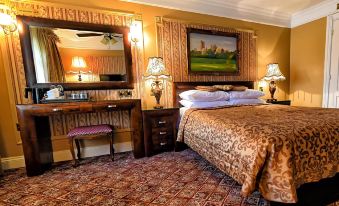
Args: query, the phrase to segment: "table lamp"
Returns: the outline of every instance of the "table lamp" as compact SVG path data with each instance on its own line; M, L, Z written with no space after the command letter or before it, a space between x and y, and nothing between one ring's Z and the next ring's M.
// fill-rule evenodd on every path
M286 79L279 69L279 65L276 63L272 63L267 65L267 70L266 74L263 78L264 80L269 81L270 81L269 86L269 90L272 98L267 100L269 102L276 101L278 100L274 98L274 94L276 90L276 85L275 81L282 81Z
M164 107L160 104L160 99L162 94L163 86L162 80L171 78L168 72L165 67L163 60L161 57L150 57L149 60L146 72L145 71L144 78L147 79L154 79L151 85L151 96L154 96L156 100L156 105L153 107L156 109L160 109Z

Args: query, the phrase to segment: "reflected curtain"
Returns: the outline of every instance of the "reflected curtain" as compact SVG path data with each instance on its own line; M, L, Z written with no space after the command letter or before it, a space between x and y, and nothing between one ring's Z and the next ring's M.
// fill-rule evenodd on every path
M54 33L52 29L47 28L43 28L32 27L30 30L33 48L33 53L36 66L37 79L38 83L49 82L65 82L64 70L61 57L58 49L57 44L60 40L58 36Z

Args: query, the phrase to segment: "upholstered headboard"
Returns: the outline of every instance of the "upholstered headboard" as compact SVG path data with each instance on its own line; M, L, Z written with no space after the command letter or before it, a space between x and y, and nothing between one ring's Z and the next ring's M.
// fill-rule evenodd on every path
M204 86L223 85L230 85L245 86L249 88L249 89L253 89L254 87L254 82L252 81L231 81L227 82L173 82L173 106L176 107L180 107L179 100L180 102L180 98L179 95L181 92L194 89L197 86Z

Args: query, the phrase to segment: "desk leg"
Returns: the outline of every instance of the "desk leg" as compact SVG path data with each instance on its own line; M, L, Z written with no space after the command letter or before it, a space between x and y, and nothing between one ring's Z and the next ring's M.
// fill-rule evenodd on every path
M50 136L50 130L48 117L42 117L36 118L24 112L18 112L19 117L20 121L20 130L25 161L26 169L27 176L34 176L43 174L46 169L51 166L52 161L53 163L52 146Z
M49 121L49 117L48 116L45 116L41 117L37 117L35 118L36 126L36 132L38 139L39 150L40 156L40 163L42 166L44 170L49 169L54 161L53 158L53 151L51 139L51 134Z
M144 146L144 142L142 128L142 121L141 104L139 100L131 110L130 117L131 124L131 128L133 129L132 141L133 153L135 158L141 158L145 156Z

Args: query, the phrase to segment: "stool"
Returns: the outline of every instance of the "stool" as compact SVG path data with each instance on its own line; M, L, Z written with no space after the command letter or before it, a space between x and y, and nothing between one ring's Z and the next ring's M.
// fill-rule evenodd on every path
M95 125L91 126L84 126L75 128L69 131L67 135L69 137L69 141L70 149L72 155L73 161L73 165L76 166L78 165L80 158L81 160L80 153L80 144L79 140L82 139L93 139L98 137L105 136L109 137L110 147L110 154L112 161L114 161L114 157L113 136L113 131L112 126L108 125ZM74 145L74 140L77 148L77 155L78 159L75 158Z

